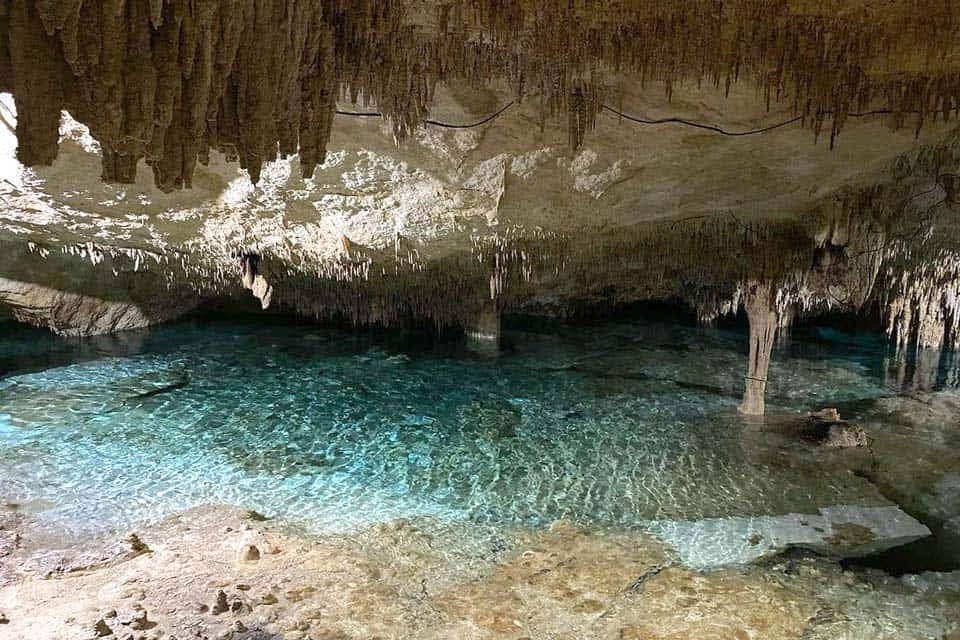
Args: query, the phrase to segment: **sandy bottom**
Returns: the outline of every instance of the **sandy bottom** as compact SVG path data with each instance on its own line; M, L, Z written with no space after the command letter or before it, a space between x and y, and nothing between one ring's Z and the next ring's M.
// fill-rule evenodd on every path
M136 531L136 538L100 541L83 548L54 549L54 536L34 537L28 519L12 510L0 514L0 636L3 640L146 639L229 639L314 640L392 638L618 639L622 640L832 638L895 639L960 637L960 572L923 574L896 579L876 571L846 572L834 561L807 555L785 555L753 565L703 572L685 568L668 548L647 535L589 532L560 521L543 530L495 534L427 518L377 524L350 536L309 536L236 507L212 505L195 508Z

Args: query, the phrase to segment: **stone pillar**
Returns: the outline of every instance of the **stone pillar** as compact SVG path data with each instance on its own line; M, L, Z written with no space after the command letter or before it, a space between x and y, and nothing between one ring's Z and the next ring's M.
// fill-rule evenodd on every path
M465 328L468 346L476 351L489 352L496 352L499 348L501 325L500 314L494 301L487 301L475 319L473 323Z
M750 330L750 340L749 357L743 401L739 408L740 413L748 415L763 415L765 411L765 391L771 354L778 327L778 315L774 306L775 301L771 285L767 283L750 282L747 286L745 305L748 317Z

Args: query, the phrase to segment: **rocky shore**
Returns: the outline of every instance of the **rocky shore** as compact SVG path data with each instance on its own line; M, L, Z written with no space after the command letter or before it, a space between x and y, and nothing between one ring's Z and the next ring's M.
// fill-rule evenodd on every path
M589 532L560 521L543 530L493 534L479 525L474 530L426 518L382 523L348 536L309 536L247 510L213 504L192 509L129 534L54 550L31 538L29 516L6 507L0 526L0 638L60 640L188 640L341 640L367 638L547 638L632 640L698 638L736 639L823 638L956 638L960 625L960 572L893 577L874 570L852 572L825 558L794 552L757 563L705 572L686 568L671 549L646 534Z

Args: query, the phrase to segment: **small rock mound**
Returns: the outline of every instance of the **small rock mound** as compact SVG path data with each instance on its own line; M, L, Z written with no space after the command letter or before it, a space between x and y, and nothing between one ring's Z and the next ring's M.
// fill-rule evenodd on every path
M865 430L861 427L842 420L836 408L827 408L818 411L812 412L805 418L801 426L801 437L805 440L815 443L827 448L847 448L870 447L871 441Z
M238 561L242 563L245 562L256 562L260 560L261 554L257 546L253 544L244 544L241 548L238 554Z

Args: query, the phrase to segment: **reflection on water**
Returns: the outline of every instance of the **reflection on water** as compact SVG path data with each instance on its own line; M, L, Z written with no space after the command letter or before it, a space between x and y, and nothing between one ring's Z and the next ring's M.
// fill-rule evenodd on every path
M119 529L200 503L235 503L293 520L315 531L337 531L402 516L427 515L494 524L540 525L561 518L599 527L634 527L647 521L806 513L834 504L879 504L875 489L848 473L814 466L772 434L758 434L735 414L745 361L743 334L636 322L509 333L510 348L496 358L477 358L456 344L424 345L313 327L236 324L184 324L159 329L119 344L70 343L21 329L0 332L0 466L0 498L41 506L37 515L78 534ZM892 394L884 342L819 333L793 337L772 364L769 403L773 411L814 409L828 403L855 402Z

